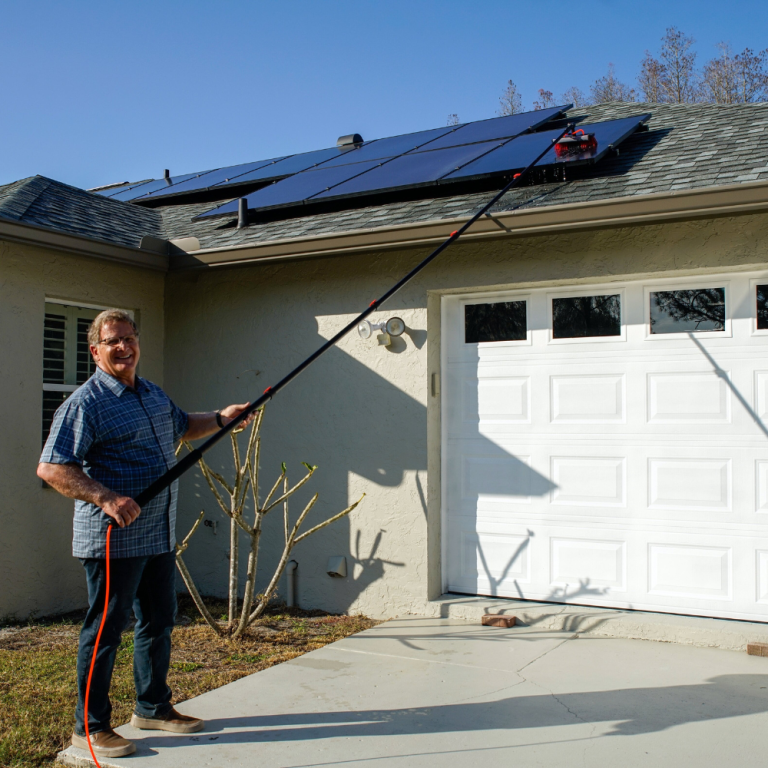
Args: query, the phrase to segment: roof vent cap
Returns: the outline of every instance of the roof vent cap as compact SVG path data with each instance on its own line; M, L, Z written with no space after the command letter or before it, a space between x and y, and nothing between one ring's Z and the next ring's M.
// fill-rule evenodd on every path
M361 135L354 132L353 134L345 135L338 138L337 143L337 148L348 148L361 145L363 143L363 139Z

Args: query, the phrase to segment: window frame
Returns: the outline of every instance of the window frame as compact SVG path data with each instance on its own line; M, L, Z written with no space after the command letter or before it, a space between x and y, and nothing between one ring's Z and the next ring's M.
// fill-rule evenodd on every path
M464 298L459 301L459 313L463 338L465 338L466 326L466 314L465 307L469 305L503 303L525 302L526 320L526 338L517 340L474 342L463 342L463 349L471 348L482 349L499 348L509 346L532 346L532 330L530 322L531 314L531 294L527 292L519 294L504 294L502 298L501 294L489 295L481 295Z
M644 309L644 337L646 341L671 340L689 339L691 333L698 339L733 338L732 321L732 296L730 280L716 281L699 281L695 279L678 279L678 280L647 284L643 285ZM723 289L725 302L725 318L723 331L698 331L694 332L686 331L656 334L651 333L650 314L650 293L667 292L682 290L696 290L698 289ZM752 310L753 317L756 317L756 303ZM757 324L755 319L752 324Z
M548 325L547 332L548 336L547 343L553 345L595 343L609 343L626 342L627 336L626 307L625 303L626 293L625 287L610 287L608 283L605 289L593 287L587 290L557 291L550 291L546 293ZM618 295L620 307L620 333L612 336L593 336L558 338L554 338L554 323L553 300L594 296L607 296L609 295Z

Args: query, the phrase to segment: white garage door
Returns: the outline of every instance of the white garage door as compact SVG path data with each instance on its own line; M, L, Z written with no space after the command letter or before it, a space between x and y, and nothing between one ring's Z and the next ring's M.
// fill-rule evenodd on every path
M768 621L768 274L732 274L710 278L604 284L576 290L556 289L449 297L443 299L443 583L447 591Z

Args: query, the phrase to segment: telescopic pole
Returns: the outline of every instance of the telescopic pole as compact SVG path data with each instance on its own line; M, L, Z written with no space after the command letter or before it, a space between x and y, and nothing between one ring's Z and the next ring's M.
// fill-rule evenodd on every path
M453 243L510 190L521 183L527 175L557 141L574 129L570 123L525 169L518 174L485 205L457 230L451 233L447 239L379 298L371 302L367 309L361 313L278 382L264 391L262 395L252 402L236 417L198 447L188 454L136 496L135 501L141 506L145 505L198 462L202 456L252 413L267 402L321 356L336 344L362 321L374 312Z

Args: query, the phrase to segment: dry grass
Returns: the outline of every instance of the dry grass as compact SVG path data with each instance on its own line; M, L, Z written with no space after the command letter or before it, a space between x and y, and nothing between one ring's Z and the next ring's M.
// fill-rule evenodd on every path
M25 625L0 628L0 767L13 768L52 766L56 753L68 745L73 726L73 715L76 699L75 672L80 615L71 615L52 620L43 620ZM169 684L174 692L174 702L180 702L373 626L377 623L363 616L336 616L317 611L274 609L258 620L239 641L217 637L199 617L191 601L181 598L179 614L193 619L174 630ZM134 700L132 672L133 633L128 630L118 651L111 691L114 724L125 723L130 717ZM227 611L225 601L206 600L214 616L221 616Z

